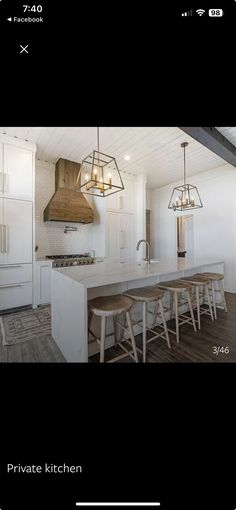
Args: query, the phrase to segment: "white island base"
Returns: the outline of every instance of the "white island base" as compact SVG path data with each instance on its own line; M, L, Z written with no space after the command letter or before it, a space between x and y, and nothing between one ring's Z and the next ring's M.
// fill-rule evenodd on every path
M127 264L111 264L105 261L86 266L69 267L52 270L52 335L67 362L87 362L89 355L99 351L98 342L93 342L88 350L87 317L87 300L103 295L111 295L122 293L131 288L153 285L162 281L174 279L200 272L208 271L224 273L224 262L215 260L199 260L177 259L173 261L160 261L149 265ZM140 302L131 309L131 315L136 321L142 317L142 308ZM91 326L99 337L99 319L95 317ZM110 347L115 342L111 335L107 340L106 347ZM107 333L112 332L112 322L108 320ZM168 306L169 293L165 293L164 304ZM142 331L137 325L133 332L136 334ZM159 337L158 341L165 341ZM167 314L166 319L170 319Z

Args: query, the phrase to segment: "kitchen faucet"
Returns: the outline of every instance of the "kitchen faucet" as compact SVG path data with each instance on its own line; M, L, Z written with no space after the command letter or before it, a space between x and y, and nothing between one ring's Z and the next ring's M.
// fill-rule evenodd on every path
M138 252L141 243L144 242L146 245L148 249L148 254L146 258L143 259L149 264L150 262L150 245L148 241L144 239L140 240L139 240L137 244L136 249Z

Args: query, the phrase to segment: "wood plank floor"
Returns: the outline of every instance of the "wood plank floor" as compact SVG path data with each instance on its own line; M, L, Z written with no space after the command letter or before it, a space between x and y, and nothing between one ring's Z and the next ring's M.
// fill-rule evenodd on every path
M168 348L164 340L160 338L156 340L148 345L147 362L153 363L168 362L236 362L236 294L226 293L226 297L228 308L228 314L222 310L218 310L218 320L212 322L209 316L205 315L201 316L202 329L195 334L190 324L183 325L180 329L180 342L178 345L174 336L170 335L171 345L171 349ZM58 363L65 362L64 358L53 339L49 336L45 336L34 340L11 346L7 346L0 345L0 362L19 363L23 362L30 363ZM217 355L213 353L213 346L225 347L229 347L229 354L220 353ZM114 354L117 355L117 348L106 349L106 360L111 359ZM90 363L99 362L99 355L95 355L90 358ZM136 338L137 345L141 346L142 337L139 334ZM121 361L125 363L133 363L132 359L128 357ZM167 326L171 327L170 322Z

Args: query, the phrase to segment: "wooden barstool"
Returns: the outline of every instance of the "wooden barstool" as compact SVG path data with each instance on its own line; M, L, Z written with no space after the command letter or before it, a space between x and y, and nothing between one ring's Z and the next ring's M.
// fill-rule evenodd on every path
M219 306L223 306L223 307L226 313L228 311L227 306L225 298L224 286L223 282L224 278L224 275L220 273L209 272L205 272L201 273L197 273L201 276L202 275L210 279L211 287L212 299L215 319L217 319L217 317L215 293L220 293L221 295L221 303L219 303ZM215 286L216 281L219 284L218 289Z
M132 306L132 300L123 295L112 295L110 296L103 296L92 299L88 301L89 314L88 323L88 330L100 345L100 363L104 363L105 347L105 340L106 336L112 336L110 335L106 335L106 319L112 317L113 321L115 345L119 345L125 354L117 356L110 361L113 362L124 357L129 356L137 362L138 362L138 358L130 314L130 310ZM122 344L122 340L118 342L117 331L117 323L123 330L128 331L131 340L132 350L128 351ZM100 316L101 318L101 337L100 339L95 336L91 330L91 326L93 315ZM125 312L128 326L128 330L115 319ZM125 340L129 343L131 341Z
M195 332L197 331L196 327L195 322L190 293L192 289L191 283L187 282L183 282L180 280L171 280L158 283L157 287L164 290L169 291L171 296L171 305L169 309L170 313L170 320L173 316L173 307L174 305L174 310L176 325L176 332L168 328L168 331L176 335L177 344L179 341L179 327L186 323L192 323ZM190 318L183 313L179 314L179 306L185 304L188 303L190 314ZM182 299L181 294L185 291L187 296L187 301Z
M195 289L196 301L194 304L194 308L198 309L197 310L197 318L198 328L200 331L201 327L201 323L200 316L204 314L207 314L211 316L212 321L214 321L214 317L213 316L211 303L208 286L210 282L210 279L202 274L201 275L197 274L180 278L180 281L191 283L194 289ZM200 297L204 297L205 293L206 292L208 304L208 311L207 309L202 307L200 303ZM202 286L203 292L201 296L200 294L200 290Z
M162 301L162 299L164 292L155 286L149 286L147 287L135 288L127 290L124 295L130 298L134 301L143 303L143 318L137 321L132 321L133 324L138 324L142 323L143 345L143 362L146 362L147 344L157 338L161 337L165 339L169 348L171 347L168 333ZM147 327L147 314L149 311L147 308L148 303L156 303L159 307L160 314L163 326L164 333L158 333L152 329ZM155 334L147 340L146 338L147 330ZM163 327L159 325L159 323L158 326Z

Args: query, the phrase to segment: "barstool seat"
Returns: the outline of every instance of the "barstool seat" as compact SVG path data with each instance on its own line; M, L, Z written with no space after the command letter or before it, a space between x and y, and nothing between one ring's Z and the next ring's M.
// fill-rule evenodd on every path
M210 282L210 278L202 274L196 274L180 278L180 280L186 282L191 283L195 289L196 295L196 303L194 303L197 310L197 318L198 328L200 331L201 327L201 321L200 316L203 314L209 314L211 317L212 321L214 321L214 317L213 316L211 303L208 286ZM200 295L199 290L202 285L203 289L203 297L206 291L208 303L208 310L204 308L201 307L200 302Z
M114 295L112 296L101 296L93 299L88 302L89 309L96 315L99 316L112 317L124 313L129 310L132 306L132 301L124 295Z
M185 282L180 279L178 280L173 280L161 282L157 284L158 288L163 289L165 289L175 291L180 293L184 291L183 290L187 289L191 291L192 287L191 283Z
M192 285L190 282L186 282L179 280L171 280L158 283L157 287L164 290L171 292L171 305L169 309L170 311L170 320L173 315L173 307L174 305L175 312L176 330L174 331L169 328L168 327L168 331L176 335L177 344L179 341L179 327L185 323L189 323L191 322L195 332L197 331L196 328L192 305L191 301L190 292L192 289ZM179 308L180 294L186 291L187 297L187 301L189 308L190 314L190 318L183 313L179 314ZM180 305L186 304L185 300L184 303L180 301Z
M147 344L156 339L160 337L165 339L169 348L171 347L167 328L165 318L164 310L162 300L164 292L155 286L146 286L148 287L135 288L127 290L124 294L133 300L137 302L143 302L143 319L136 321L132 321L133 324L138 324L142 323L143 347L143 362L146 362L146 358ZM159 333L151 328L147 326L147 312L151 313L147 307L148 303L156 303L160 311L160 314L163 326L159 324L157 325L163 328L164 332ZM146 335L147 330L151 332L155 335L147 340ZM156 310L156 315L158 314L158 310Z
M210 278L210 279L215 280L222 280L224 279L224 275L220 273L208 272L205 272L201 273L196 273L199 275L203 275Z
M115 345L119 345L125 353L116 357L111 360L111 363L126 356L129 356L137 362L138 362L138 358L131 320L130 314L130 310L132 306L132 300L124 295L113 295L109 296L101 296L88 301L89 314L88 325L88 332L92 334L95 339L100 343L100 362L104 362L105 350L105 338L112 335L106 335L106 319L110 317L113 318L114 335ZM118 342L117 329L117 323L123 330L128 331L131 340L132 351L127 350L122 343L122 339ZM91 326L93 315L101 317L101 337L100 339L95 336L91 330ZM121 325L115 318L125 312L128 326L128 329ZM126 340L129 344L131 341Z
M224 274L212 272L205 272L201 273L197 273L201 276L203 275L211 280L211 288L213 304L215 320L217 318L216 304L215 293L220 293L221 295L221 303L218 304L223 307L226 313L228 311L225 296L223 281L224 279ZM219 284L219 288L216 288L215 283L216 282L220 283Z
M124 295L136 300L136 301L147 302L153 302L162 298L164 294L164 292L156 287L157 286L147 286L149 287L134 288L129 290L124 293Z

